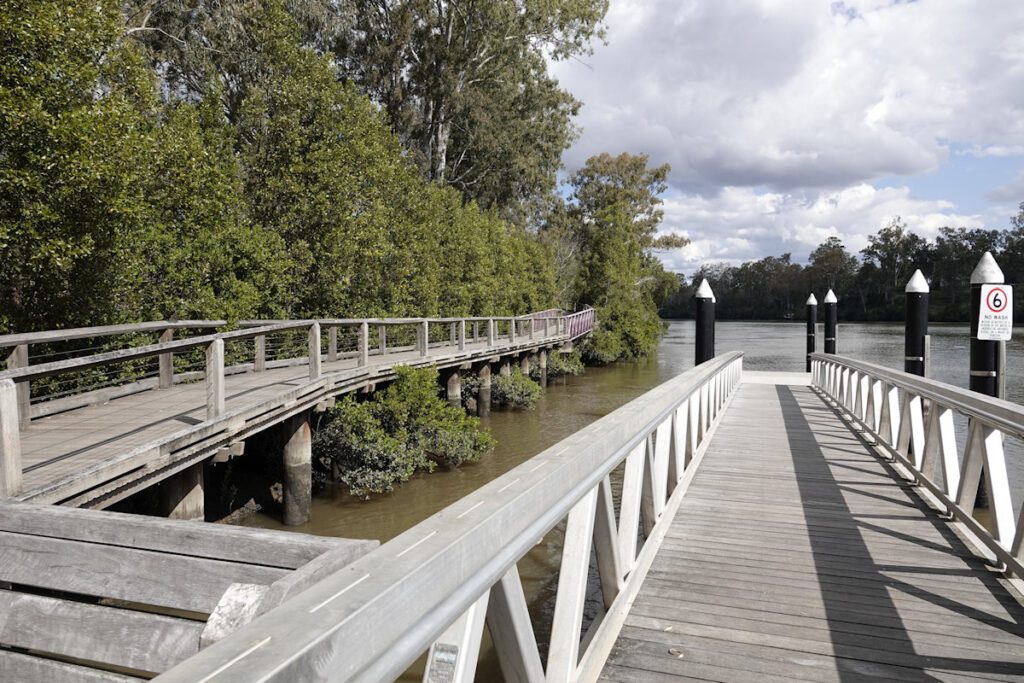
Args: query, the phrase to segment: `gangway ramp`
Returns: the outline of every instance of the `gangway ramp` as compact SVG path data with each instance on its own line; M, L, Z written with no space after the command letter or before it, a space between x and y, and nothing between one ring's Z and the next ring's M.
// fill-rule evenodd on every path
M625 621L601 678L612 681L707 680L1024 680L1024 614L1014 587L988 564L971 553L952 528L921 500L912 488L807 382L807 376L747 372L723 418Z

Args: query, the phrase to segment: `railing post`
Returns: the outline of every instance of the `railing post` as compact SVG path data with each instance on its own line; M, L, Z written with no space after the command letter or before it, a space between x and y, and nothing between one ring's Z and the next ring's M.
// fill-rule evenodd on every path
M338 330L337 326L332 325L328 327L328 361L332 362L338 360Z
M321 374L321 332L319 323L315 321L309 326L308 341L309 373L309 379L317 379Z
M549 319L546 315L543 319L542 332L542 336L546 339L549 335Z
M535 319L531 318L525 323L529 326L528 338L533 341L535 334Z
M464 351L466 347L466 323L464 319L457 322L458 342L458 351Z
M492 348L495 344L496 330L496 320L488 318L487 323L487 346Z
M516 326L517 322L515 318L509 318L509 335L510 343L514 344L516 341Z
M0 381L0 498L10 497L20 492L22 484L22 463L20 443L19 404L18 387L12 380L4 379Z
M266 336L261 334L256 336L254 339L254 372L263 372L266 367Z
M810 356L815 352L816 340L817 310L817 301L815 297L812 293L807 300L806 305L806 315L807 321L806 325L807 335L806 349L807 353L806 360L806 371L810 373L812 361Z
M426 319L419 323L418 334L419 332L419 351L421 357L426 357L429 352L429 323Z
M479 321L473 321L473 325L472 329L473 331L473 342L477 341L479 337Z
M224 340L218 337L206 347L206 366L205 370L206 390L207 420L218 418L225 410L224 348Z
M378 325L379 349L379 353L383 356L386 352L386 325Z
M360 324L358 334L358 366L362 367L368 365L369 345L369 334L368 323L364 321Z
M457 324L453 322L450 325L450 345L455 346L457 342Z
M696 313L696 329L695 366L715 357L714 344L715 305L716 300L708 281L704 279L698 289L695 297Z
M173 376L174 372L173 365L173 352L166 352L159 355L159 373L158 388L163 389L170 388L173 384ZM159 343L168 343L172 341L174 332L174 328L167 328L161 334L159 338Z
M916 375L925 376L925 340L928 330L928 318L929 286L919 268L913 275L906 286L905 345L904 371Z
M829 289L823 301L824 305L824 352L827 354L836 354L837 322L837 299L832 289Z
M22 429L27 428L30 421L30 381L16 382L16 400L18 408L19 424ZM29 367L28 344L21 344L14 347L8 356L6 363L7 370Z

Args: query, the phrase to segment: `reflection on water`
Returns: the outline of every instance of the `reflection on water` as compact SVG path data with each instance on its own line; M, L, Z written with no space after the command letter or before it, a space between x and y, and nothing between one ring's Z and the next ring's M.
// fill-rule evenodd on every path
M380 539L383 543L548 447L693 365L695 327L692 321L670 322L658 350L645 360L599 368L588 368L583 375L553 381L534 411L495 411L485 422L498 441L497 449L479 462L456 470L416 476L394 493L366 501L356 500L340 487L332 486L315 496L312 522L287 529L320 535ZM805 323L719 322L716 329L716 352L743 350L746 370L804 371ZM900 369L903 364L903 328L901 324L840 324L837 345L840 354ZM553 602L561 544L561 529L556 529L518 564L532 609L545 616L540 621L549 622ZM968 385L968 355L969 333L966 325L931 325L931 378L963 387ZM1019 334L1008 344L1007 399L1024 404L1024 345ZM1008 442L1008 467L1016 501L1020 501L1024 485L1024 453L1019 444ZM269 528L284 528L277 519L260 514L248 523ZM498 675L490 668L486 681Z

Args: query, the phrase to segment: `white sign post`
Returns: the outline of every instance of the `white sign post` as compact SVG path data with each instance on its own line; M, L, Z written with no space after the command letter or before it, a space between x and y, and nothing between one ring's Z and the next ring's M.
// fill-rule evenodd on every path
M1011 339L1013 321L1012 317L1012 286L1000 284L982 284L981 289L981 303L978 324L977 339L991 341L1007 341Z

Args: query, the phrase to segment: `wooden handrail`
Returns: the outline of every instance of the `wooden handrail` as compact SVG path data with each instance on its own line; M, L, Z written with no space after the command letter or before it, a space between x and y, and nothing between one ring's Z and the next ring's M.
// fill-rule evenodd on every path
M0 335L0 348L29 344L48 343L78 339L174 329L196 328L197 329L225 327L228 323L224 320L180 320L176 321L154 321L114 325L63 329L37 332Z
M168 683L207 680L215 674L218 681L393 680L429 647L428 670L440 659L458 657L457 682L471 680L485 615L507 679L543 680L544 674L515 564L551 529L568 516L547 667L547 680L574 681L596 676L617 633L626 604L631 602L701 459L713 426L741 378L742 353L726 354L681 374L539 454L161 676ZM583 606L593 537L607 613L578 657ZM620 521L616 519L609 474L625 461ZM646 540L638 542L642 511Z
M306 329L311 325L309 320L290 323L282 323L261 327L203 336L118 350L87 356L23 367L0 372L0 380L5 379L20 381L35 379L73 370L85 369L115 362L121 362L134 359L161 355L165 353L204 347L219 339L226 341L256 337L256 336L295 329Z

